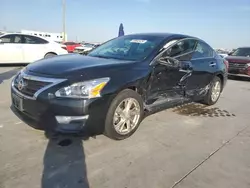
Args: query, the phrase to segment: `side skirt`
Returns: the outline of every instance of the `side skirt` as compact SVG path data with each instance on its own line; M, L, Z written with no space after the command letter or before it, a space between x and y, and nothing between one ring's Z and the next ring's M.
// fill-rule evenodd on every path
M164 110L170 108L181 105L187 103L191 102L191 99L186 98L182 96L170 97L166 97L168 96L161 95L159 98L152 103L150 104L144 104L145 110L145 114L148 115L156 113Z

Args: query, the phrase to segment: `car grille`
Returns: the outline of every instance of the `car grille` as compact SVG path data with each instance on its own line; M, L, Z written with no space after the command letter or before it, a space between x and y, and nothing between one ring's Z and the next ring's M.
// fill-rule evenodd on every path
M229 68L238 69L245 69L246 68L246 64L244 63L230 62L229 63Z
M25 85L26 86L21 89L21 91L18 87L18 85L19 84L15 83L14 87L20 92L25 95L32 97L33 97L36 92L41 89L50 84L52 83L50 82L45 82L41 81L31 80L24 78L23 79Z
M29 96L33 96L37 91L46 86L52 83L50 82L46 82L31 80L24 79L25 83L26 81L27 86L25 87L24 88L22 92L24 94Z

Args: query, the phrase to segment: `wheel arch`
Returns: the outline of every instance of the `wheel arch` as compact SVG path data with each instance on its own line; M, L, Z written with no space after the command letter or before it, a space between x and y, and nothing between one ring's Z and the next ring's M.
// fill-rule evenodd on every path
M221 90L222 91L224 87L224 80L225 82L224 77L222 73L218 73L214 76L218 76L216 77L220 78L221 82L222 85Z
M44 56L44 57L49 54L59 55L57 53L50 51L52 52L47 52Z
M143 95L142 89L140 89L140 86L138 84L134 83L132 84L125 85L120 88L119 89L117 92L118 93L126 89L129 89L134 91L141 95Z
M148 87L150 75L143 75L139 76L137 75L133 77L135 78L124 79L120 79L122 80L118 81L119 83L114 84L120 87L114 88L114 93L118 94L119 93L123 90L128 89L130 89L138 93L143 99L144 101L146 93ZM133 76L132 74L131 76ZM119 79L118 77L117 79Z

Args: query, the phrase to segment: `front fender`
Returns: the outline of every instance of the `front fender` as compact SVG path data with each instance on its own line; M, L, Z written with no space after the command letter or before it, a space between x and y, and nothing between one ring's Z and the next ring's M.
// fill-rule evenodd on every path
M103 91L103 94L117 94L121 91L125 89L130 88L135 90L144 98L149 84L150 70L142 69L135 69L131 70L132 69L124 71L121 72L119 71L112 75L110 81L105 87Z

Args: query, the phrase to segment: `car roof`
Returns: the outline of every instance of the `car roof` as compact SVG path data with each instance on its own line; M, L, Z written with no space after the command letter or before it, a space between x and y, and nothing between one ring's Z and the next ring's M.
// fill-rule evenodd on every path
M140 33L125 35L128 36L148 36L159 37L163 37L165 41L166 40L173 40L181 38L183 39L187 38L191 38L205 43L212 48L208 43L201 39L200 38L187 35L183 34L173 33L161 33L157 32L159 33Z
M197 37L193 37L188 35L173 33L138 33L134 34L130 34L125 36L134 36L138 35L151 36L168 38L170 37L174 37L179 38L177 37L188 38L195 38Z
M15 32L17 33L4 33L4 35L14 34L17 35L26 35L35 36L30 34L21 33Z

